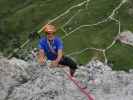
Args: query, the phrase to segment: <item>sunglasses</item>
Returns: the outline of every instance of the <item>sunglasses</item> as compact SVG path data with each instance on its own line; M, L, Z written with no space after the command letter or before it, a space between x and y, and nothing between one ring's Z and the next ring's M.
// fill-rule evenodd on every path
M52 35L54 33L50 33L46 32L46 35Z

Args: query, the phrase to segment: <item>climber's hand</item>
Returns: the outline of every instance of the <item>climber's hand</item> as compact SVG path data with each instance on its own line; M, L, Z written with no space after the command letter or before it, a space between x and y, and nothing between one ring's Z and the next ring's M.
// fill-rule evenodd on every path
M55 60L51 62L51 67L57 67L59 63L57 60Z

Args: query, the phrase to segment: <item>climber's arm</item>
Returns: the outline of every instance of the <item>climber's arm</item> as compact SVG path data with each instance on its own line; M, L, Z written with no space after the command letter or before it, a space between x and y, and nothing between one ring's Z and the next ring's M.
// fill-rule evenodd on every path
M40 64L44 64L46 61L46 57L43 49L39 49L38 59Z

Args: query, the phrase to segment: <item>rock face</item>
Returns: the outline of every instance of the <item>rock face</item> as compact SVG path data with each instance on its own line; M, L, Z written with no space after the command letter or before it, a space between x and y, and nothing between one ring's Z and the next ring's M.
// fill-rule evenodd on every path
M125 44L127 44L133 46L133 33L130 31L126 31L122 32L118 37L117 36L118 40L121 40L119 41Z
M24 83L24 82L28 75L26 74L28 73L24 73L20 67L28 67L26 63L26 62L19 60L17 60L13 63L11 63L12 61L13 60L9 61L6 59L1 58L0 61L0 100L4 100L8 99L8 98L14 89L16 87Z
M50 69L46 66L41 66L34 62L35 63L28 63L18 59L12 58L14 59L8 60L4 58L0 58L0 100L88 100L87 98L67 76L65 72L67 72L70 70L67 68L56 68ZM101 62L97 60L91 60L87 65L83 66L79 66L79 68L76 72L75 74L75 78L80 81L80 83L86 87L91 93L95 98L95 100L133 100L133 73L132 69L129 73L122 71L116 72L118 71L112 71L111 68Z

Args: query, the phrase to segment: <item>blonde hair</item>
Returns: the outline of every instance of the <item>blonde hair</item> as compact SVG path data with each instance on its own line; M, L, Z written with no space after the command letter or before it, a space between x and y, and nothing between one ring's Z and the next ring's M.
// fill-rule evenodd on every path
M49 31L53 33L57 32L56 31L56 27L54 25L48 24L44 26L43 32L49 32Z

